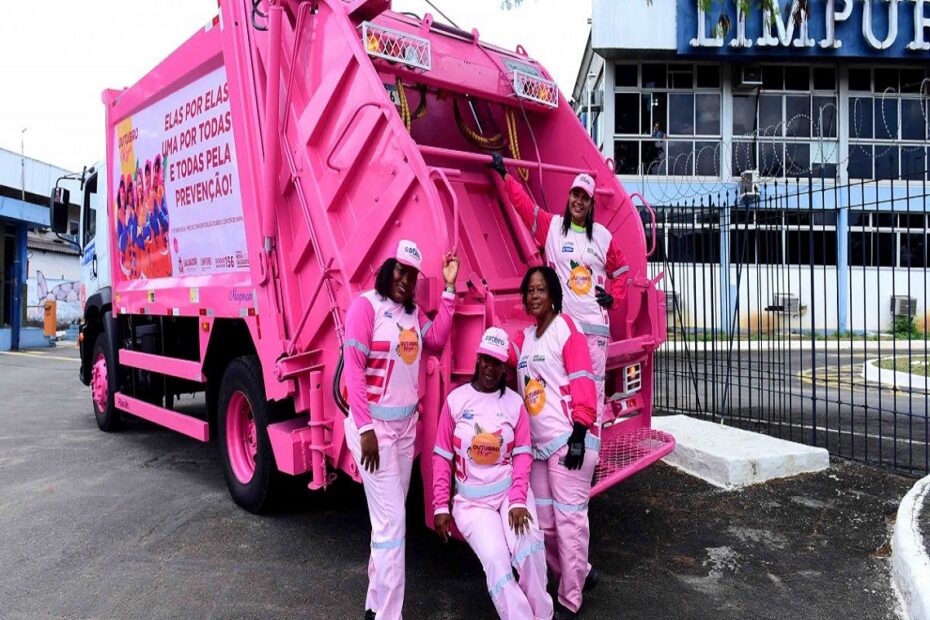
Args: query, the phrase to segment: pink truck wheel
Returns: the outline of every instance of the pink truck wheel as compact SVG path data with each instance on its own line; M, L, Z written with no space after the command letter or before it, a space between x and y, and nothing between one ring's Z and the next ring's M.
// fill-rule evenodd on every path
M252 408L246 395L242 391L237 391L230 397L226 412L226 444L230 466L237 480L244 484L249 484L255 472L255 462L257 451L257 442L256 427Z
M106 410L108 402L108 382L106 357L103 351L99 351L96 356L93 363L91 380L92 394L93 401L98 411L102 412Z

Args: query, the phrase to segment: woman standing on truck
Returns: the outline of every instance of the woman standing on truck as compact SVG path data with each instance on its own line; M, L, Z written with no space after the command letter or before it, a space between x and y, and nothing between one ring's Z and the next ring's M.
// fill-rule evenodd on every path
M508 358L509 342L506 332L493 326L485 332L477 351L478 360L471 381L450 393L440 415L433 457L434 528L444 540L448 540L452 519L450 515L450 482L454 463L456 490L451 506L451 512L460 531L479 558L485 571L488 589L501 619L526 619L547 620L552 617L553 603L546 590L546 562L543 553L543 535L536 524L535 507L528 486L532 461L528 415L521 398L506 386L505 364ZM514 581L514 568L520 577Z
M617 299L624 297L629 268L617 242L607 228L594 222L595 182L591 176L583 173L576 176L572 184L563 216L554 215L536 205L515 177L508 174L500 154L494 152L492 167L504 179L506 193L524 224L530 231L539 248L544 251L549 265L555 269L564 290L565 312L574 319L585 336L592 362L597 392L598 425L603 421L607 349L610 334L608 313ZM605 285L610 281L609 293Z
M350 413L345 420L345 439L358 466L364 485L372 528L366 618L389 620L401 618L405 581L405 501L409 485L414 452L419 394L418 379L422 345L437 353L446 345L451 326L459 261L451 251L444 256L442 270L445 286L437 316L433 322L415 304L414 297L422 260L420 251L413 241L401 240L395 257L387 259L377 272L374 289L359 296L350 306L346 316L345 339L345 375Z
M588 432L596 423L595 387L587 342L572 318L563 313L563 293L558 274L549 266L536 266L528 270L521 284L523 306L536 322L515 335L509 361L517 370L517 379L530 419L533 460L530 483L535 499L540 526L544 534L548 565L558 583L558 603L555 610L555 619L575 618L582 604L582 592L595 586L599 575L588 563L589 527L587 508L599 447L594 436Z

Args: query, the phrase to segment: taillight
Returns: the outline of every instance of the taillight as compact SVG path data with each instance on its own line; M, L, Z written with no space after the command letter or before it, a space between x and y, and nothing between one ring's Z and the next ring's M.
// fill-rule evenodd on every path
M623 371L624 375L624 393L629 394L637 391L641 388L642 382L642 369L640 363L625 366Z

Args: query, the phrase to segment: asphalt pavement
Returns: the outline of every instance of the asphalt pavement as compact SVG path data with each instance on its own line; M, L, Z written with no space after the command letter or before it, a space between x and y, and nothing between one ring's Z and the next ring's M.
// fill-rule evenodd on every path
M139 420L115 435L98 432L92 416L89 389L79 384L75 349L61 349L0 356L0 618L362 618L369 531L362 488L343 479L323 494L295 489L292 500L280 513L262 518L242 511L228 498L214 443L202 444ZM586 599L584 618L894 618L895 604L889 578L889 532L897 505L914 481L862 465L836 460L829 471L733 492L721 491L663 465L654 466L591 501L591 562L602 571L602 583ZM408 519L406 619L494 618L479 564L464 544L443 544L423 526L418 504L411 500ZM182 399L194 411L200 404Z

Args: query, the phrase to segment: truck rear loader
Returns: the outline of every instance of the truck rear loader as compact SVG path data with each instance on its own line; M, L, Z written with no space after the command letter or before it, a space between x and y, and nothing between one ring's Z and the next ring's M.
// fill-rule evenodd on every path
M219 15L128 89L105 91L107 158L84 186L105 195L96 209L86 195L82 229L86 300L81 330L81 381L90 386L96 422L103 431L115 431L130 414L204 442L215 436L231 497L248 511L263 512L273 505L285 476L302 476L311 490L325 489L340 471L358 481L359 473L344 440L342 418L347 414L341 355L345 314L353 299L373 286L375 270L403 238L417 242L425 258L416 301L428 314L436 312L443 287L439 264L446 249L456 248L461 265L452 333L446 350L421 364L418 449L433 446L439 411L447 393L473 374L476 344L486 327L499 324L512 334L529 323L520 303L519 284L526 269L543 258L505 196L500 178L488 167L491 151L500 151L540 207L561 213L573 176L585 171L596 179L596 218L620 240L630 269L626 296L612 308L602 448L592 493L599 493L670 452L675 440L651 427L654 352L666 338L664 298L646 274L647 242L640 213L548 74L520 45L513 52L482 42L477 35L424 18L390 11L390 0L221 0ZM203 392L207 406L204 414L177 406L177 395ZM421 458L427 517L431 514L431 458Z

